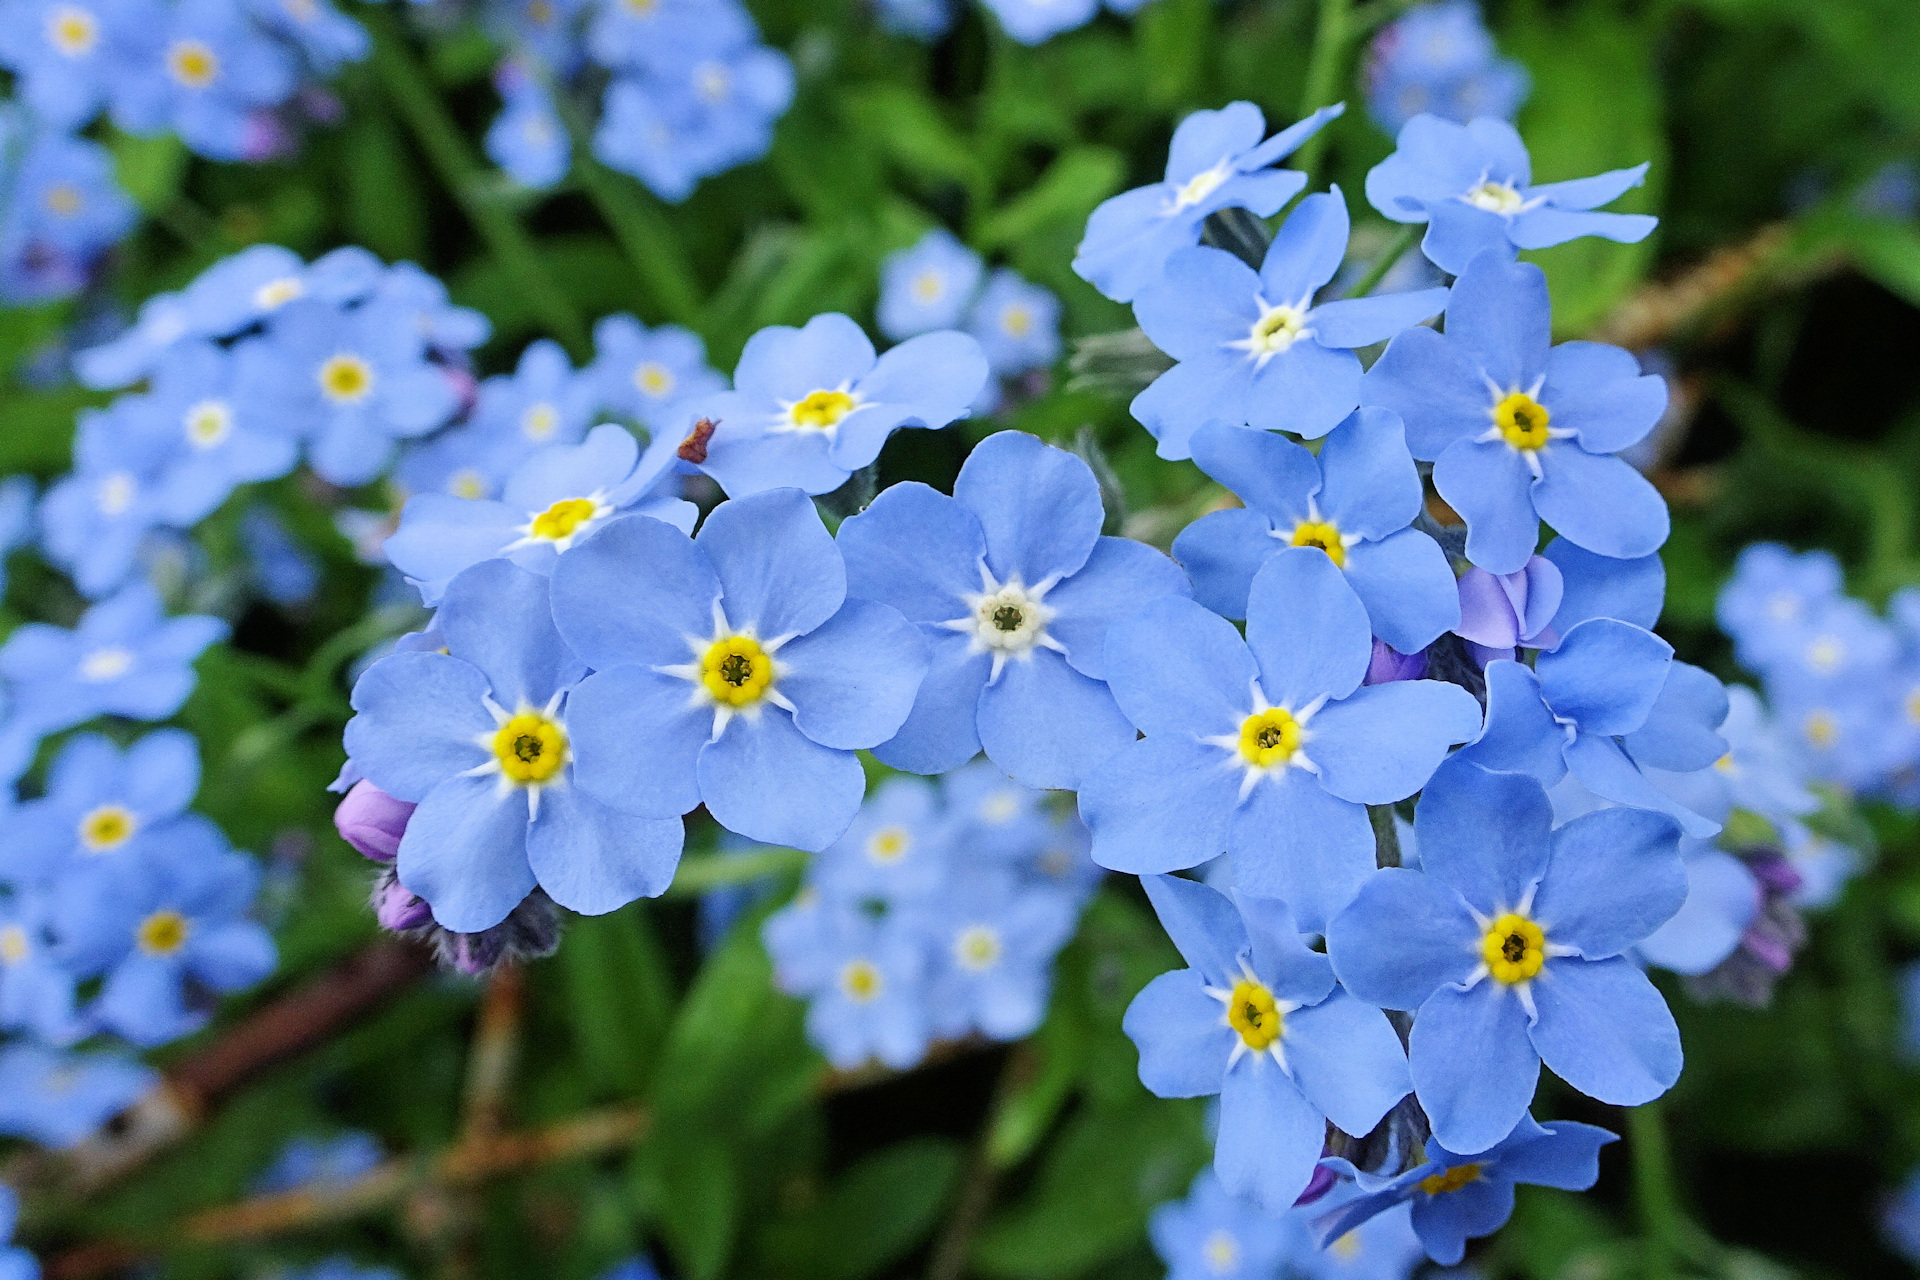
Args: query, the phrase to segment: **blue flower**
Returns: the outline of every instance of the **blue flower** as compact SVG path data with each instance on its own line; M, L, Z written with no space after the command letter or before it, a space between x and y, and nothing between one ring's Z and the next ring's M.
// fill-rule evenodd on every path
M1281 1264L1294 1252L1300 1232L1294 1218L1270 1216L1249 1201L1228 1194L1211 1169L1203 1169L1194 1179L1186 1198L1157 1205L1148 1218L1148 1233L1156 1253L1168 1269L1167 1280L1271 1280L1280 1274Z
M701 55L722 51L754 41L757 34L752 18L736 0L662 0L638 5L629 0L596 0L586 40L593 59L607 68L665 72L681 69Z
M686 49L686 60L642 79L618 75L608 87L593 145L595 155L612 167L637 177L664 200L677 203L687 198L700 179L761 157L771 147L773 122L786 111L794 92L794 70L784 54L756 44L698 53Z
M319 590L321 569L318 561L291 534L270 507L257 504L243 512L238 530L246 552L255 589L268 600L283 607L303 605L311 601Z
M467 422L432 439L405 458L399 473L404 482L421 491L436 490L466 498L493 497L525 459L549 445L577 444L585 434L596 405L598 390L590 376L574 371L563 349L550 339L539 339L524 349L514 375L489 377L480 385L477 404Z
M1414 823L1422 871L1394 868L1374 872L1327 930L1328 952L1342 983L1360 999L1390 1009L1417 1010L1408 1050L1414 1090L1445 1150L1472 1153L1493 1147L1520 1123L1535 1092L1541 1060L1572 1087L1614 1105L1637 1105L1661 1095L1678 1077L1682 1062L1678 1032L1659 992L1623 953L1679 910L1687 891L1673 823L1661 815L1623 808L1594 812L1553 830L1550 802L1536 780L1455 761L1436 776L1421 798Z
M1622 243L1637 243L1651 233L1659 220L1649 215L1589 212L1641 184L1648 166L1644 164L1587 178L1532 186L1528 153L1516 130L1504 120L1483 116L1463 125L1424 113L1409 120L1398 134L1395 152L1369 172L1366 183L1367 199L1383 216L1400 223L1429 223L1422 245L1425 255L1443 270L1460 276L1483 250L1511 258L1517 249L1541 249L1591 234Z
M983 0L999 20L1008 35L1023 45L1037 45L1061 32L1083 26L1100 10L1099 0Z
M877 16L882 29L930 44L942 37L952 26L957 15L954 0L878 0Z
M460 398L445 372L427 360L424 336L413 315L402 306L370 302L349 312L314 299L290 302L276 315L266 341L245 344L238 350L238 394L276 405L286 431L308 441L309 459L317 475L337 485L358 485L376 478L391 461L397 440L425 435L449 420Z
M142 539L167 519L161 502L163 476L184 445L179 432L145 410L145 397L122 397L104 410L82 410L74 443L75 471L50 486L39 511L40 542L50 562L67 572L83 595L96 598L118 589L133 571Z
M182 326L176 337L226 338L246 330L293 301L309 296L308 268L299 256L283 246L259 243L248 247L207 267L181 294ZM331 298L327 300L344 303L353 299Z
M1741 685L1726 686L1729 711L1719 730L1729 749L1708 768L1678 773L1642 770L1689 809L1722 824L1734 808L1744 809L1774 822L1807 815L1818 808L1820 802L1804 785L1802 762L1754 692Z
M1541 654L1534 669L1502 659L1488 665L1486 730L1462 755L1485 768L1527 773L1549 788L1570 772L1583 786L1609 801L1667 814L1690 836L1708 837L1720 830L1720 823L1687 807L1644 775L1647 768L1682 774L1708 768L1727 754L1727 741L1716 732L1728 713L1728 696L1719 681L1704 670L1673 659L1670 644L1643 628L1615 618L1592 618L1570 627L1557 649Z
M1045 792L1016 783L991 762L982 758L941 776L942 791L956 846L969 850L970 855L1008 862L1033 855L1051 838L1054 820L1047 811Z
M238 161L261 158L265 136L255 118L256 112L282 104L295 90L298 68L285 48L255 29L232 0L181 0L168 9L159 38L130 53L109 84L115 124L139 135L171 129L195 152L214 160Z
M873 1058L894 1069L912 1068L924 1056L931 1034L925 955L913 925L898 916L877 920L856 912L832 912L832 926L821 936L823 981L811 992L806 1018L807 1036L837 1069L855 1069Z
M378 1139L366 1131L349 1130L327 1140L298 1136L288 1141L269 1167L254 1183L253 1190L258 1194L268 1195L306 1188L344 1187L372 1171L386 1158Z
M100 110L115 79L124 72L119 60L126 45L146 35L159 16L158 6L139 0L10 0L0 7L0 64L13 71L20 100L37 116L55 129L76 129L87 123Z
M870 340L848 317L832 312L814 317L805 327L769 326L747 342L735 371L732 391L711 396L699 411L717 424L702 467L734 498L790 485L815 494L830 492L877 458L888 435L899 426L939 428L963 416L988 375L986 362L973 338L951 331L919 335L876 357Z
M196 684L192 663L206 647L227 637L228 625L216 618L192 615L166 619L157 593L145 582L135 582L89 608L72 631L34 622L21 625L0 646L0 674L11 684L15 698L15 722L45 734L78 724L103 713L140 720L163 720L178 710Z
M162 729L146 734L123 751L97 734L80 734L69 740L54 759L44 795L21 804L13 813L12 836L0 873L16 883L50 880L72 867L142 858L170 843L185 827L204 824L206 819L185 813L200 783L200 763L196 739L179 729Z
M518 184L538 191L553 187L566 177L572 162L572 143L545 86L519 70L511 60L503 62L495 78L503 99L503 108L489 127L483 143L486 154Z
M1047 1014L1053 958L1074 932L1079 902L1052 884L1018 881L1011 873L977 872L962 879L953 892L925 909L935 949L928 997L935 1035L952 1040L976 1031L994 1040L1015 1041L1035 1032Z
M299 442L277 423L276 405L240 395L235 383L236 362L228 352L207 342L193 341L175 345L158 360L151 376L152 392L140 409L179 442L164 472L156 498L162 520L176 527L191 527L210 515L238 485L281 477L294 468Z
M1735 951L1762 908L1762 888L1743 860L1701 841L1683 840L1681 848L1687 879L1687 897L1677 913L1634 947L1633 952L1643 962L1688 976L1702 975L1716 968Z
M113 1053L66 1054L31 1042L15 1041L0 1049L0 1132L22 1137L56 1150L75 1146L160 1084L159 1074L138 1061Z
M1158 280L1170 255L1177 249L1197 244L1205 217L1222 208L1242 207L1263 218L1273 215L1307 184L1304 173L1269 168L1289 155L1345 108L1340 105L1324 108L1263 142L1264 116L1251 102L1235 102L1220 110L1194 112L1181 121L1171 141L1164 182L1133 189L1105 201L1092 212L1072 269L1114 301L1131 302L1143 288Z
M1312 439L1326 434L1360 404L1362 366L1351 348L1379 343L1438 313L1448 301L1445 288L1315 303L1315 295L1334 277L1344 256L1350 224L1339 189L1303 199L1276 234L1258 274L1230 252L1203 246L1176 249L1167 259L1164 274L1137 293L1134 312L1147 336L1178 363L1134 398L1130 411L1159 440L1158 453L1169 460L1189 457L1191 435L1205 423L1217 419L1262 429L1284 429Z
M273 941L263 926L246 917L261 880L253 859L231 849L217 828L208 823L181 827L137 857L90 865L62 879L54 894L63 947L80 973L104 972L103 984L86 1015L99 1025L144 1048L166 1043L203 1027L212 1016L207 994L243 990L269 975L278 961Z
M15 890L0 907L0 1027L13 1031L24 1031L50 1044L67 1045L86 1037L94 1028L76 1012L77 979L59 953L51 900L45 891L38 889Z
M1027 281L1010 268L997 268L991 273L967 317L966 328L979 343L993 375L1004 378L1051 367L1059 358L1062 346L1059 331L1061 304L1053 292Z
M1140 1051L1140 1080L1160 1097L1221 1096L1221 1114L1213 1168L1227 1192L1253 1200L1269 1214L1282 1214L1305 1192L1320 1157L1328 1123L1350 1134L1366 1135L1411 1088L1406 1057L1391 1025L1380 1011L1366 1007L1338 987L1327 957L1306 948L1287 903L1257 896L1227 895L1196 882L1163 875L1142 878L1162 924L1190 967L1156 977L1134 998L1122 1026Z
M77 351L73 360L75 379L92 390L107 390L125 386L144 378L159 355L188 333L191 327L183 293L158 293L147 299L139 308L134 324L108 342Z
M17 303L71 294L90 279L102 254L125 237L138 221L138 208L116 181L113 156L95 141L43 130L27 141L7 185L6 206L0 218L0 294Z
M1320 1246L1314 1238L1311 1221L1360 1196L1356 1188L1338 1183L1322 1198L1309 1204L1297 1206L1287 1215L1298 1225L1294 1248L1289 1259L1290 1268L1304 1280L1409 1280L1426 1257L1426 1251L1412 1225L1409 1210L1392 1206Z
M1461 274L1447 304L1446 334L1419 326L1400 333L1365 376L1363 402L1394 409L1404 421L1413 457L1433 463L1434 488L1468 523L1468 559L1494 574L1520 571L1536 548L1539 519L1582 548L1615 558L1638 558L1656 551L1669 533L1666 506L1648 480L1613 454L1643 437L1664 411L1668 391L1664 379L1642 374L1630 352L1584 341L1550 347L1550 310L1545 276L1538 268L1488 253Z
M364 61L371 47L370 39L363 25L339 11L327 0L248 0L247 11L266 30L279 34L297 46L315 72L324 77L332 77L344 64Z
M724 503L707 517L696 540L656 520L635 516L611 522L560 561L554 572L554 617L574 650L595 670L573 694L574 732L581 744L581 787L621 810L656 818L676 817L703 803L724 827L751 838L818 852L844 833L858 811L866 780L855 753L889 739L906 718L928 664L924 645L904 618L887 605L848 597L842 557L805 494L787 488Z
M385 541L385 554L421 591L424 604L437 605L450 579L471 565L500 556L537 573L550 574L560 558L615 515L630 511L666 521L685 531L691 529L696 512L692 505L662 490L674 477L672 440L659 440L642 455L633 436L622 427L603 423L578 445L550 445L516 467L499 500L462 498L440 493L415 494L404 507L399 530Z
M895 342L931 331L958 327L979 285L985 268L980 257L941 226L927 231L913 246L890 254L882 261L877 320L881 333Z
M1076 788L1094 767L1136 736L1106 686L1105 638L1113 621L1160 597L1187 594L1187 582L1176 565L1146 544L1100 535L1104 517L1098 483L1084 461L1020 432L1000 432L978 445L962 467L951 498L916 482L889 486L868 509L840 526L851 594L895 606L917 625L931 655L929 675L899 736L875 748L883 763L921 773L943 772L965 763L983 748L995 764L1026 786Z
M835 902L864 906L878 904L890 910L927 903L945 888L952 846L942 815L939 795L933 784L920 778L892 777L877 787L850 826L816 861L809 881Z
M1088 773L1080 792L1080 810L1093 834L1093 858L1110 869L1146 874L1196 866L1224 852L1231 854L1236 884L1247 893L1286 898L1302 928L1317 931L1349 900L1374 867L1374 842L1364 805L1393 803L1419 790L1453 744L1473 736L1479 722L1479 707L1463 688L1435 681L1412 680L1360 687L1373 653L1365 608L1330 560L1319 551L1294 547L1275 556L1253 577L1244 642L1231 624L1188 600L1159 600L1111 627L1106 644L1106 676L1123 712L1146 734Z
M1372 633L1403 654L1417 653L1460 622L1460 603L1452 570L1442 549L1426 534L1407 527L1422 512L1422 486L1396 415L1371 407L1355 413L1329 435L1317 456L1280 436L1215 422L1203 427L1193 438L1194 459L1204 472L1239 496L1247 506L1206 515L1176 536L1172 553L1193 578L1195 600L1228 618L1244 618L1252 579L1260 567L1287 546L1319 547L1341 569L1367 609Z
M558 75L571 75L583 59L584 51L578 20L589 6L589 0L494 0L482 9L481 24L507 47L529 54L547 69Z
M1421 4L1381 30L1369 47L1366 75L1369 115L1389 134L1396 133L1413 117L1424 112L1463 124L1483 115L1511 120L1531 90L1529 75L1516 60L1500 58L1474 0L1442 0L1438 3Z
M603 317L594 327L595 357L586 374L595 381L599 404L637 421L653 433L685 434L689 416L683 409L688 402L701 400L726 388L726 379L707 365L704 342L698 334L674 324L648 328L627 314Z
M471 350L489 340L492 325L483 313L451 304L445 284L409 261L386 268L370 281L372 289L367 300L402 312L402 327L423 336L430 351L443 355ZM342 248L314 262L308 277L316 277L336 258L359 251ZM315 288L315 296L324 296L322 290Z
M1449 1267L1462 1261L1466 1240L1493 1234L1512 1215L1516 1182L1571 1191L1587 1190L1598 1180L1598 1150L1618 1136L1594 1126L1560 1120L1543 1127L1524 1112L1512 1132L1482 1152L1458 1155L1434 1139L1427 1142L1425 1162L1391 1179L1355 1173L1345 1160L1328 1162L1358 1178L1365 1193L1313 1219L1315 1237L1330 1242L1399 1204L1411 1203L1411 1224L1431 1259Z
M602 745L580 731L588 717L576 705L586 668L554 628L547 578L504 561L484 561L451 581L435 620L447 651L398 653L374 664L356 683L346 738L347 752L376 786L397 799L416 804L395 862L401 884L429 903L441 927L473 934L497 925L538 886L559 905L584 914L601 914L665 890L678 864L684 832L678 813L640 820L612 809L580 783Z

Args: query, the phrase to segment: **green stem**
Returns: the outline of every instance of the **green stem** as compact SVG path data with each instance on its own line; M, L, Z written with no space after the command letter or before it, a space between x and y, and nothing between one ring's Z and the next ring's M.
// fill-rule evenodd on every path
M1394 807L1390 804L1368 806L1368 815L1376 843L1376 864L1378 868L1400 867L1402 863L1402 852L1394 817Z
M434 171L487 244L491 254L542 323L580 360L589 352L585 323L577 308L546 271L534 243L513 212L481 194L483 171L445 106L408 49L398 25L390 15L368 6L359 15L375 36L372 61L389 94Z
M1302 118L1323 106L1331 104L1349 48L1349 21L1351 0L1319 0L1319 15L1300 113ZM1298 153L1297 167L1308 176L1308 190L1314 188L1328 139L1324 127L1304 144Z
M1657 1100L1626 1111L1629 1145L1632 1163L1636 1203L1642 1231L1646 1280L1673 1280L1677 1277L1682 1246L1682 1224L1662 1109Z
M1366 273L1345 296L1349 298L1361 298L1369 294L1413 245L1421 229L1422 224L1408 224L1400 228L1387 246L1368 269Z
M748 882L762 877L802 869L809 856L801 851L784 848L770 848L752 854L691 856L683 858L667 892L669 896L683 896L702 893L715 888Z

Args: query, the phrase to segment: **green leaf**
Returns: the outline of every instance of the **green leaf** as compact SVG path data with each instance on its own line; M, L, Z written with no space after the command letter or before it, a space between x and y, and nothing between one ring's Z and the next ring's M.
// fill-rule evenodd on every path
M919 177L955 181L971 185L981 182L986 176L968 141L941 116L930 98L899 85L871 85L847 89L842 102L843 113L856 131L876 141L891 159Z
M1140 12L1135 21L1134 33L1147 99L1153 106L1164 109L1192 99L1199 89L1207 51L1213 39L1214 0L1157 0Z
M980 248L989 249L1027 238L1052 225L1070 224L1077 230L1096 205L1118 189L1124 173L1124 159L1110 148L1090 146L1071 149L1061 154L1035 184L982 221L975 238Z
M419 180L419 165L406 146L392 117L384 111L368 110L355 117L346 140L346 211L348 225L361 242L385 258L412 260L424 257L426 244L426 206Z
M864 1159L840 1178L820 1202L803 1213L775 1223L765 1232L759 1250L768 1267L811 1280L864 1280L902 1257L931 1232L950 1197L964 1158L958 1145L948 1139L923 1137L898 1144Z
M606 1096L638 1095L647 1084L672 1012L672 990L644 903L637 903L608 915L578 918L570 927L558 958L564 972L575 1050L590 1084Z
M678 1264L690 1280L712 1280L722 1274L734 1246L739 1220L739 1183L734 1156L722 1131L704 1127L687 1127L648 1143L639 1166L644 1200L655 1215Z
M114 160L116 181L146 212L155 213L165 209L177 198L187 168L188 152L178 136L170 131L140 138L117 130L110 130L106 139Z

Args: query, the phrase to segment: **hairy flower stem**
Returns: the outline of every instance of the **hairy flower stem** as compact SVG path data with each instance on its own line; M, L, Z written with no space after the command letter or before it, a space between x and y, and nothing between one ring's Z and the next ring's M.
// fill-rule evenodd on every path
M492 255L539 320L566 346L577 361L589 352L587 329L578 309L545 270L533 241L512 211L482 194L482 169L448 111L405 44L398 23L388 14L368 8L359 15L374 37L372 62L388 93L433 169L486 243Z

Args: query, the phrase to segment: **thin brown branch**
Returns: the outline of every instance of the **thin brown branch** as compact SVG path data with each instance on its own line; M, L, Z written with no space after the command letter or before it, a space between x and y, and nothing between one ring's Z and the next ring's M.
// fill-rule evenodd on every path
M517 1054L527 990L524 972L518 965L509 963L499 966L490 977L482 999L470 1049L463 1105L462 1141L470 1144L499 1132L504 1126L504 1114Z
M1657 345L1713 319L1742 293L1758 288L1789 259L1794 229L1785 222L1765 225L1743 241L1716 251L1672 279L1644 284L1623 301L1587 337L1637 350Z

